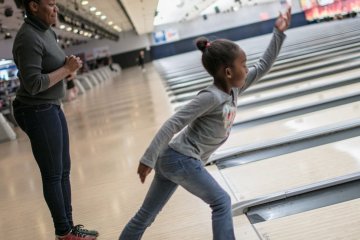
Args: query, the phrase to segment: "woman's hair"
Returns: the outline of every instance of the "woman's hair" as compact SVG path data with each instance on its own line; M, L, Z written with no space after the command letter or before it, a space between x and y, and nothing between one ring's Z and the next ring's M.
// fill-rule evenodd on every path
M31 1L38 3L40 3L41 0L22 0L23 5L23 9L24 8L27 15L31 15L32 13L30 9L30 2L33 2Z
M202 63L205 68L210 75L216 76L219 70L223 67L233 66L232 64L238 55L240 50L239 46L233 42L229 40L224 39L220 39L210 42L206 37L201 37L196 40L196 45L198 49L202 52Z

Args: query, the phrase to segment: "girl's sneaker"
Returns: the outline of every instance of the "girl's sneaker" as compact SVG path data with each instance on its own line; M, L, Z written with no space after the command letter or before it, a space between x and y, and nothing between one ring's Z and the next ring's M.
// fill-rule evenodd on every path
M83 225L77 225L72 228L72 231L75 235L78 234L92 236L98 237L99 236L99 232L95 230L89 230L85 229Z

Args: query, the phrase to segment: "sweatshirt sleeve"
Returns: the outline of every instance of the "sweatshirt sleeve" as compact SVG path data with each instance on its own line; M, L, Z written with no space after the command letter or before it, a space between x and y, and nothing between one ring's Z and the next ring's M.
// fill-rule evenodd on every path
M23 79L23 83L24 87L31 95L35 95L49 88L50 80L48 74L42 73L42 60L44 52L43 46L40 40L33 36L27 35L22 36L18 43L14 53L16 56L17 62L17 66Z
M204 91L199 93L192 101L183 107L178 111L169 119L165 122L155 136L147 149L141 159L140 162L152 168L154 168L159 155L165 148L169 143L173 136L179 132L190 123L199 117L210 111L212 108L216 107L214 97L212 93Z
M283 32L280 31L276 28L274 28L273 35L269 45L268 46L265 52L258 62L251 67L250 68L246 79L245 84L240 90L239 93L241 93L254 84L266 74L271 68L277 57L279 53L284 40L286 36Z

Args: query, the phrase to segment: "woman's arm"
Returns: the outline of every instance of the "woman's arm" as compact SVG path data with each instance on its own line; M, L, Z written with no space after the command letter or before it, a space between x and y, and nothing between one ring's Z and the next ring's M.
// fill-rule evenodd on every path
M41 42L37 40L34 36L30 36L23 39L27 39L27 42L20 44L18 48L15 51L17 61L17 65L20 71L21 76L23 80L24 87L30 94L35 95L46 90L62 80L83 65L80 59L74 56L71 56L64 59L65 65L50 73L42 73L43 49Z
M56 70L48 74L49 78L49 88L53 86L60 81L66 78L68 79L66 80L71 80L75 78L77 70L82 67L82 62L79 58L72 55L73 56L67 57L66 58L65 65Z
M250 67L244 86L240 89L239 93L241 93L254 84L266 74L270 70L278 55L280 51L283 42L286 36L283 32L287 29L290 23L291 19L291 8L289 8L285 15L280 14L280 15L276 21L272 39L271 39L270 43L265 52L258 62L254 66Z
M159 155L168 145L173 136L179 132L184 128L190 123L216 106L213 94L209 92L204 91L199 93L192 101L183 107L164 123L153 139L149 146L142 157L140 161L138 172L140 176L142 182L144 182L146 176L150 173L151 169L155 167L156 162Z

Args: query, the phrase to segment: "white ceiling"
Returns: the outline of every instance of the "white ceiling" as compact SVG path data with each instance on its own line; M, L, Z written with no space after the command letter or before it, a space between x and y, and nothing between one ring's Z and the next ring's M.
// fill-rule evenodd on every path
M159 0L157 11L157 15L155 18L154 24L157 25L165 24L173 22L177 22L185 20L195 18L193 17L199 16L200 12L207 8L212 4L218 0L177 0L173 1L165 0Z
M277 1L275 0L243 0L236 2L233 0L219 0L212 4L207 8L203 11L202 10L201 15L206 15L215 14L215 7L218 7L220 11L220 12L235 11L242 7L247 7L265 3Z
M142 34L152 32L154 27L154 20L156 8L157 8L158 0L121 0L121 1L133 24L138 34ZM170 0L168 0L168 2L173 2Z
M132 25L119 5L116 0L87 0L88 4L84 5L81 4L83 0L57 0L57 3L66 6L66 8L71 10L91 21L94 22L115 33L118 32L131 30L133 29ZM14 0L4 0L4 3L0 3L0 23L4 31L16 32L19 28L23 22L23 17L22 10L17 8L15 4ZM87 39L89 38L70 32L66 31L66 29L60 29L61 24L60 22L55 29L57 33L59 33L65 37L71 38L82 39ZM11 17L5 17L3 14L5 7L11 7L14 11L14 15ZM90 7L96 7L96 11L90 11ZM97 11L101 11L103 13L97 16L96 13ZM75 3L76 2L78 6L78 10L76 10ZM107 17L104 19L100 19L103 15ZM111 22L111 25L108 23ZM2 37L0 34L0 38Z
M0 33L0 39L3 39L5 33L10 32L13 38L24 21L24 17L21 9L17 8L14 0L4 0L4 3L0 3L0 26L1 24ZM89 36L82 35L76 34L72 31L67 31L66 29L68 26L65 27L65 29L60 29L61 23L59 23L54 29L57 34L62 40L69 39L80 41L86 41L90 40ZM79 9L78 13L81 13L81 15L88 15L86 19L92 18L93 21L103 22L102 24L104 25L108 22L103 21L99 18L95 18L95 16L91 16L90 13L86 13L83 9ZM67 5L71 9L75 11L74 2L66 0L59 0L56 2ZM14 13L12 17L5 17L3 13L6 7L10 7L13 9ZM124 29L133 29L129 21L127 21L129 25L124 25ZM117 32L108 25L105 26L109 27L112 31Z
M218 6L221 12L238 9L240 7L249 6L277 0L240 0L241 4L232 0L120 0L131 21L131 24L123 12L116 0L88 0L89 2L88 6L95 6L110 19L113 21L125 31L134 28L138 34L145 34L153 31L155 25L159 25L174 22L187 21L205 14L211 14L215 13L215 6ZM75 1L73 0L57 0L60 1ZM155 18L155 12L157 12L157 16Z
M58 3L63 5L79 14L111 31L116 32L127 31L135 29L138 34L145 34L153 31L154 25L158 25L175 22L187 21L205 14L215 14L215 5L219 8L221 12L231 11L235 11L240 7L264 3L278 0L241 0L241 4L232 0L57 0ZM5 0L5 4L0 4L0 12L3 6L13 6L16 17L6 18L0 14L0 21L5 28L16 29L20 26L22 19L21 10L15 8L14 0ZM120 1L127 14L123 10L118 1ZM94 11L89 11L92 7L97 9ZM102 14L95 15L99 10ZM86 1L88 4L81 4ZM155 18L155 12L157 12L157 16ZM78 8L76 11L76 4Z
M74 1L78 3L79 9L78 14L81 14L103 26L109 28L115 28L118 32L131 30L135 29L138 34L144 34L152 31L154 26L153 23L158 0L86 0L87 4L86 5L82 4L85 0L57 0L57 2L66 4L70 9L74 9L75 7ZM125 13L119 3L120 1L126 12ZM96 11L91 11L90 9L95 7ZM100 16L95 14L100 10ZM105 16L103 20L101 16ZM108 25L110 21L111 25Z
M82 0L57 0L57 2L67 6L68 9L75 10L77 14L79 14L93 22L95 22L100 25L112 31L116 30L118 32L131 30L132 26L130 22L123 11L120 6L117 2L117 0ZM83 2L88 2L85 6ZM78 10L76 10L76 3L78 7ZM95 10L91 11L92 8L97 9Z
M237 2L233 0L170 0L159 0L158 8L157 9L158 13L155 18L154 25L160 25L175 22L187 21L206 14L215 14L215 5L219 8L220 12L235 11L239 9L240 7L251 6L258 4L262 4L268 2L273 2L279 0L241 0Z

